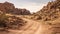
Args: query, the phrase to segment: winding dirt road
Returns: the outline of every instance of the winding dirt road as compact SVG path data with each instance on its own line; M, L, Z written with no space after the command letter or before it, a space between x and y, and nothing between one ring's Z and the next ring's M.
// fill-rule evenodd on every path
M22 30L8 30L11 32L8 33L4 32L0 32L2 34L42 34L42 33L44 29L42 26L42 23L41 25L42 21L41 23L37 21L31 20L33 19L28 19L21 17L23 20L27 21L27 24L20 29ZM19 17L20 17L20 16L19 15ZM42 31L42 29L43 29L43 30ZM43 34L44 34L44 33L43 32Z
M28 22L27 25L23 26L21 30L9 30L12 31L8 34L40 34L41 26L39 22L31 20L25 18L21 18Z

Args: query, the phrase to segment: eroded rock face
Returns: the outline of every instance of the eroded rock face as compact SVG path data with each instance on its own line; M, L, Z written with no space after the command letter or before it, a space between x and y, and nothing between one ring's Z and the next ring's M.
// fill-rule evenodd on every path
M25 9L21 9L15 8L14 4L7 2L3 2L5 3L0 3L0 11L2 11L6 13L8 13L20 15L27 15L31 14L29 10Z

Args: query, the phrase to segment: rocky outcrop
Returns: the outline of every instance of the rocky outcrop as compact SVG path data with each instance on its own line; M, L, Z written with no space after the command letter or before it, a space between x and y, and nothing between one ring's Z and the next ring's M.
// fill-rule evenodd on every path
M34 13L35 16L34 17L38 16L37 17L36 19L39 20L47 21L54 20L60 17L60 1L59 0L55 0L57 1L48 2L47 6L45 6L35 14Z
M0 3L0 11L7 12L7 10L10 10L15 9L14 5L10 3L6 2L4 3Z
M12 13L15 14L19 15L19 14L23 15L27 15L31 14L29 10L23 9L21 9L15 8Z
M0 11L2 11L6 13L8 13L20 15L27 15L31 14L29 10L23 9L15 8L14 4L7 2L3 2L5 3L0 3Z

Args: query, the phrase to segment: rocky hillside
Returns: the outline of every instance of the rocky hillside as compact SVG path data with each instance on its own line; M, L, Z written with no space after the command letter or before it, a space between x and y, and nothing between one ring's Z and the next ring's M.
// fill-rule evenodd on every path
M60 0L55 0L57 1L47 2L49 3L40 10L36 13L35 13L33 18L37 20L49 21L52 20L58 19L60 16Z
M27 15L31 14L29 10L25 9L15 8L14 4L7 2L3 2L5 3L0 3L0 11L7 13L15 14L20 15Z
M20 30L22 26L26 25L27 21L24 20L19 17L13 16L15 15L11 16L6 14L7 13L0 12L0 31L8 31L8 29L19 30Z

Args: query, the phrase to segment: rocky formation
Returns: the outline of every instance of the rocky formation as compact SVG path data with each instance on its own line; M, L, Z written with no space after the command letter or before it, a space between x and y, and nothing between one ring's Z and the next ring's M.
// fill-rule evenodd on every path
M0 3L0 11L2 11L6 13L8 13L20 15L27 15L31 14L29 10L23 9L15 8L14 4L7 2L3 2L5 3Z
M60 1L59 0L55 0L57 1L48 2L47 6L45 6L35 14L34 13L35 17L34 15L35 19L39 20L48 21L58 19L60 16Z

